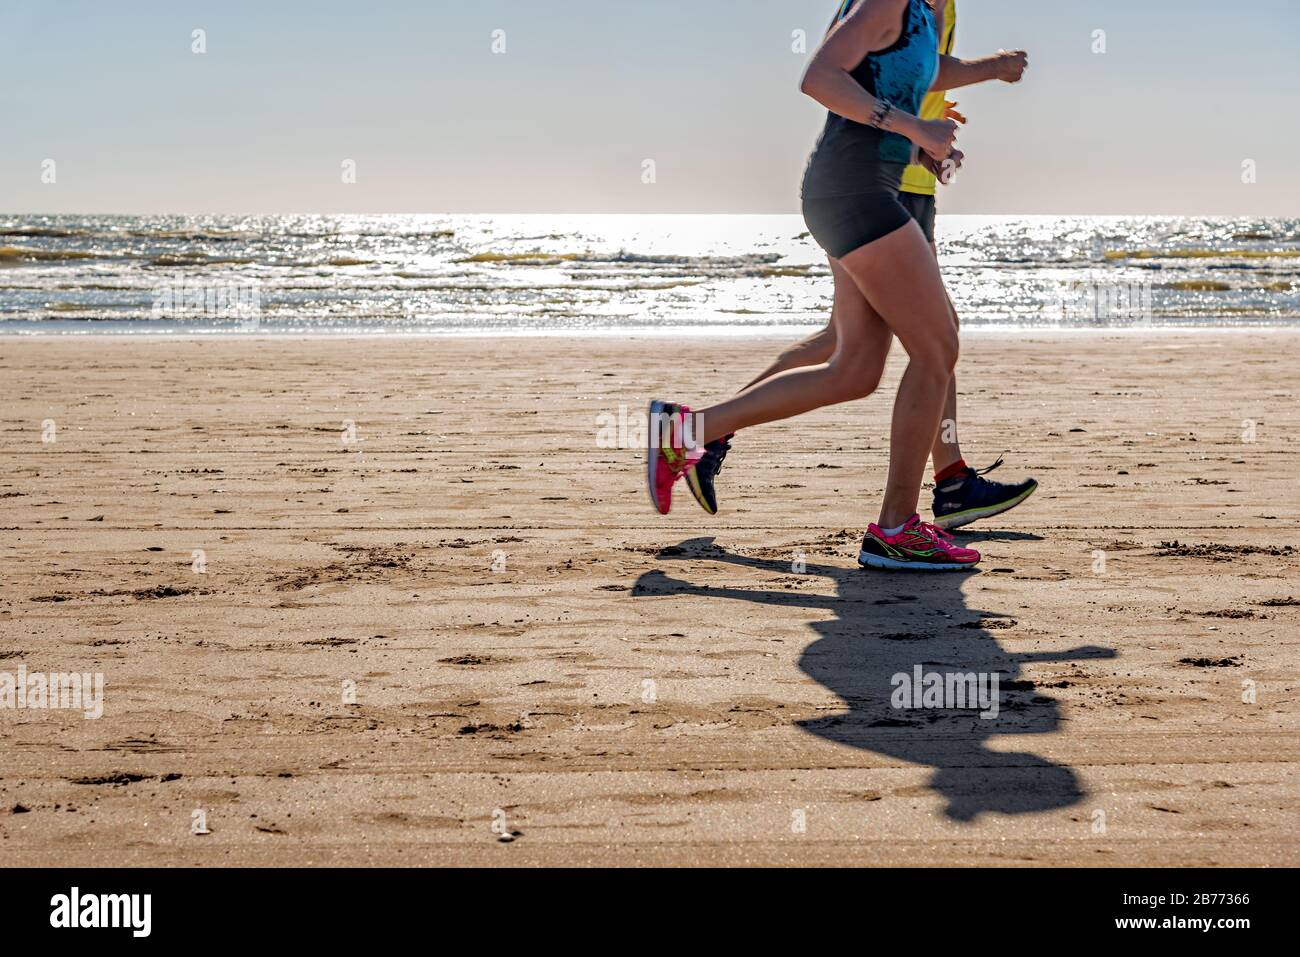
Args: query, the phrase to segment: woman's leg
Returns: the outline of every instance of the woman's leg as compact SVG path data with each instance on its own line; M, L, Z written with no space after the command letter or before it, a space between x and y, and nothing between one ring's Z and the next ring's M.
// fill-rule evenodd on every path
M898 527L916 513L926 463L937 435L939 424L958 357L958 332L937 263L915 221L845 256L840 262L910 356L909 364L899 387L892 423L890 469L878 525L886 529Z
M835 282L835 303L833 313L836 347L828 361L785 371L752 385L731 399L711 407L695 411L703 434L697 441L705 444L749 427L790 417L828 405L854 400L871 394L879 384L892 338L891 332L860 291L857 284L840 263L832 260L831 267Z
M787 370L826 363L834 353L836 346L835 320L833 314L827 327L784 350L777 359L746 385L745 389ZM936 475L964 459L956 427L957 415L957 393L954 373L949 385L939 428L931 453L931 465ZM959 320L954 307L949 300L949 306L952 311L954 324L959 326Z

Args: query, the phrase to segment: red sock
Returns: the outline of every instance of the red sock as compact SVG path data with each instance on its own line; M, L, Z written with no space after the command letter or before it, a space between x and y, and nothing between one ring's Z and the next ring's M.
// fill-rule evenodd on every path
M963 458L959 460L941 471L935 474L935 484L941 484L955 477L966 469L967 465Z

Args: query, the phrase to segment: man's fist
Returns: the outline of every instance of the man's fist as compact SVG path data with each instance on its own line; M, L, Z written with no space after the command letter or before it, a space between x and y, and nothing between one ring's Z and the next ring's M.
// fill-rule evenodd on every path
M1000 51L997 60L997 79L1007 83L1016 83L1021 80L1028 65L1028 54L1024 51Z

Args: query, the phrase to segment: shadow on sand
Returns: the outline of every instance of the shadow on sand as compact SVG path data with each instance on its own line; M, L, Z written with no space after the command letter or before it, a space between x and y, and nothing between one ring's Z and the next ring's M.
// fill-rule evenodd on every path
M1013 815L1064 808L1079 802L1084 794L1073 770L1026 751L994 750L987 745L995 735L1043 734L1059 730L1060 704L1020 675L1025 662L1115 658L1112 648L1082 647L1059 653L1011 653L1002 648L993 632L1015 624L1007 617L969 607L961 588L970 577L961 573L892 574L808 563L804 575L822 577L835 586L832 594L811 594L778 585L770 590L696 585L654 570L639 577L632 595L685 595L830 611L834 618L809 622L819 637L804 650L799 663L803 671L844 701L847 712L798 722L805 730L826 740L935 769L929 785L945 799L947 816L969 822L985 811ZM896 674L912 675L917 664L926 672L999 674L1000 708L995 718L981 718L977 710L895 708L891 702ZM710 538L695 538L659 552L659 560L721 562L771 573L789 582L791 562L742 556L724 550Z

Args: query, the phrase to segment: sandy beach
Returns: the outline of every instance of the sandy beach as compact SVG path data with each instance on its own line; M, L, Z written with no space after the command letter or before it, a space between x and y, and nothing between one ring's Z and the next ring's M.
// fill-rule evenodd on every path
M741 436L720 480L723 513L711 520L682 492L670 517L655 516L645 497L641 448L604 448L597 417L636 419L650 395L719 399L763 367L781 341L697 340L686 354L667 356L670 340L539 338L286 339L0 338L0 672L103 674L102 718L67 709L0 708L0 847L10 865L576 864L1133 865L1285 865L1299 856L1300 405L1294 378L1300 333L972 336L960 364L964 445L980 465L1008 452L1003 474L1037 476L1043 487L1025 506L961 537L987 555L978 575L904 576L859 571L854 556L886 471L889 408L904 358L897 350L881 394ZM998 716L891 708L890 677L918 667L999 674L1003 696Z

